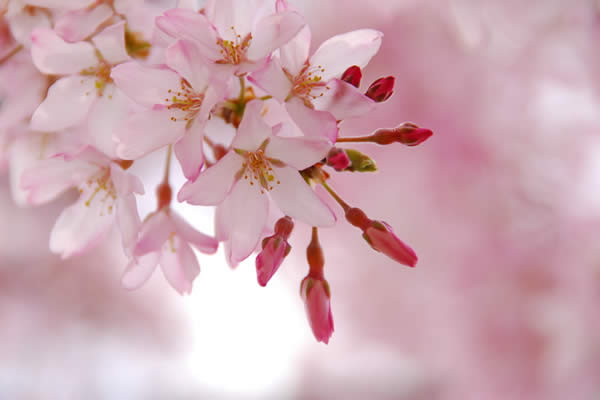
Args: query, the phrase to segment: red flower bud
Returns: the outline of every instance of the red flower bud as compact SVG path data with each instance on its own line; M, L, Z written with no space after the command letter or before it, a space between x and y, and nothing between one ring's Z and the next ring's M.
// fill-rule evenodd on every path
M365 94L366 96L370 98L376 102L382 102L387 100L393 93L394 86L395 82L395 78L391 76L387 77L381 78L372 83Z
M339 148L333 147L329 152L327 156L327 165L333 167L337 171L342 171L346 169L351 165L351 161L347 154L345 150Z
M334 326L330 301L330 289L328 283L325 279L316 279L310 276L305 277L301 284L301 296L305 305L305 309L310 326L317 341L327 344L334 330Z
M394 260L400 263L411 267L415 266L418 259L415 251L402 242L395 234L392 229L387 223L379 221L372 221L370 225L364 231L363 236L366 241L376 250L383 253Z
M256 258L256 268L258 284L264 287L279 268L282 263L284 258L288 255L291 248L287 241L280 236L274 235L263 241L263 248Z
M405 122L397 127L390 129L386 128L378 129L373 135L373 142L381 145L385 145L397 142L409 146L415 146L422 143L434 134L432 131L428 129L418 127L417 125L409 122Z
M359 67L355 65L350 67L342 74L341 80L342 80L358 88L360 84L362 77L362 73L360 67Z

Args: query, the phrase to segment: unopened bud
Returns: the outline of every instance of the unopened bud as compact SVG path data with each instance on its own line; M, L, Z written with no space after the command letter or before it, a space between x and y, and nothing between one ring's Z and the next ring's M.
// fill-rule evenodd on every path
M372 141L381 145L385 145L397 142L409 146L415 146L422 143L434 134L430 129L421 128L414 123L406 122L394 128L384 128L376 130L372 137Z
M346 149L345 151L350 160L350 165L346 169L353 172L371 172L378 171L375 162L368 156L356 150L352 149Z
M391 76L387 77L381 78L372 83L366 92L365 95L370 98L376 102L382 102L387 100L393 93L394 86L395 82L395 78Z
M305 305L305 309L310 326L317 341L327 344L334 330L334 324L331 310L330 295L330 290L328 282L324 279L315 279L309 274L301 283L300 293Z
M327 165L333 167L337 171L342 171L349 167L351 163L350 159L344 149L333 147L329 152L327 156Z
M381 252L387 256L400 263L414 268L418 259L414 250L400 240L395 234L392 229L387 223L380 221L372 221L370 225L363 231L363 237L375 250Z
M275 233L283 238L287 240L289 237L294 227L294 225L293 220L288 216L287 216L280 218L276 223L274 229Z
M350 67L342 74L341 80L342 80L358 88L360 84L362 77L362 73L360 67L359 67L355 65Z

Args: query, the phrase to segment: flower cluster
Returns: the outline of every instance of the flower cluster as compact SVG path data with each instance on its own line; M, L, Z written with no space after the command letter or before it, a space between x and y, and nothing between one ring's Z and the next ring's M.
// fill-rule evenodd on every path
M259 285L266 286L292 248L288 240L297 221L312 227L312 238L307 250L309 272L300 287L314 336L326 344L333 331L329 285L324 277L324 258L316 229L336 225L336 216L313 189L321 184L341 206L349 223L361 229L370 247L411 268L418 260L413 250L398 239L387 223L370 220L360 209L350 206L330 187L328 170L368 172L376 170L374 160L354 149L337 147L347 142L400 143L414 147L433 134L409 122L362 137L340 137L345 119L365 116L393 94L394 77L382 77L361 91L362 70L381 47L382 33L364 28L327 39L314 52L310 50L311 33L302 16L284 0L207 0L201 10L182 0L172 9L157 10L156 2L107 0L0 0L0 162L9 166L14 199L23 206L47 203L73 187L79 191L78 200L61 213L50 235L50 249L65 258L79 254L102 240L117 226L128 261L121 283L131 290L143 285L159 265L171 287L182 294L190 292L200 269L194 250L213 254L223 241L227 262L233 267L259 250L256 267ZM157 209L142 220L137 212L136 196L145 193L142 181L128 170L138 160L159 149L167 152L164 180L156 189ZM191 205L216 206L216 237L199 232L171 208L174 199ZM188 181L180 188L172 188L169 179L171 163L177 163ZM205 133L217 119L235 131L234 136Z

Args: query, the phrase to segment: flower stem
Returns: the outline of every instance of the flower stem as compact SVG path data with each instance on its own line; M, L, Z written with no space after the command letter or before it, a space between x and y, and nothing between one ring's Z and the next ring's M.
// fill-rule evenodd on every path
M240 104L244 104L245 96L245 77L243 76L239 76L240 87L240 91L239 100Z
M163 183L168 184L169 182L170 171L172 155L172 145L169 145L168 149L167 150L167 154L166 158L164 175L163 179Z
M345 211L346 211L351 208L331 187L323 180L320 182L323 186L329 193L338 203L343 209Z
M362 136L360 137L354 137L338 138L336 141L336 143L348 142L371 142L372 140L372 136Z

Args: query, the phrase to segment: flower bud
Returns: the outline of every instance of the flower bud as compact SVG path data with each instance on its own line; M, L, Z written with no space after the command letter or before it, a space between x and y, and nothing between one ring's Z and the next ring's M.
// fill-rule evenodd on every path
M418 127L415 123L406 122L392 129L386 128L378 129L372 136L374 142L381 145L385 145L397 142L409 146L415 146L422 143L434 134L431 130Z
M349 167L351 163L350 159L347 154L344 150L339 148L333 147L329 152L327 156L327 165L333 167L337 171L342 171Z
M395 78L391 76L387 77L381 78L372 83L366 92L365 95L370 98L376 102L382 102L387 100L393 93L394 86L395 82Z
M301 284L300 293L305 305L305 309L310 326L317 341L327 344L334 330L334 326L330 302L330 290L328 282L324 279L314 278L310 276L305 277Z
M353 172L372 172L377 171L376 165L373 159L366 155L356 150L352 149L346 149L345 151L350 160L351 165L346 169Z
M279 268L282 263L284 258L289 254L291 247L281 236L275 235L267 238L263 242L263 248L256 258L255 262L256 266L257 278L259 285L266 286L268 282Z
M381 252L396 261L407 266L414 267L418 259L414 250L402 242L395 234L392 229L387 223L380 221L371 221L371 223L363 232L364 239L377 251Z
M258 284L264 287L279 268L282 263L284 258L290 253L291 247L287 241L294 227L294 223L290 217L286 216L277 221L274 228L275 234L264 239L262 243L262 250L257 256L255 261Z
M358 88L360 84L362 77L362 73L360 67L359 67L355 65L350 67L342 74L341 80L342 80Z

